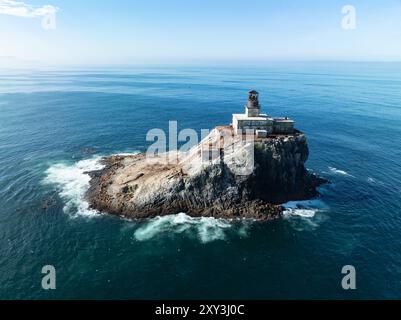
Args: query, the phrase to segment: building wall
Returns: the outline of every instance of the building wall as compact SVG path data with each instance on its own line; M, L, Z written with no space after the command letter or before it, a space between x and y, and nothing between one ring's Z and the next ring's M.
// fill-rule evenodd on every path
M260 112L260 109L258 108L248 108L247 106L246 111L246 115L249 117L255 117L259 116Z
M234 126L235 132L238 133L238 130L243 130L245 134L245 130L253 130L251 131L260 130L266 130L269 134L273 132L273 123L269 121L246 120L245 120L236 120L237 124L235 125Z
M237 134L238 125L238 121L233 115L232 126L233 124L234 133Z
M233 121L232 121L235 134L238 134L238 130L242 130L244 134L246 130L251 130L255 132L255 130L266 130L270 134L274 133L279 134L294 134L294 126L295 124L293 120L282 118L275 118L277 119L266 118L266 120L261 120L239 119L235 116L233 116Z
M273 125L273 133L282 134L292 134L294 131L294 122L290 121L286 121L274 120Z

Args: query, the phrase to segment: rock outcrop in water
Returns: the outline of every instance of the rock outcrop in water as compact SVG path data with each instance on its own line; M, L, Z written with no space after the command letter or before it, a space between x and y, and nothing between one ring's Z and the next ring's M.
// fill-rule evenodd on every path
M309 154L306 136L299 132L289 135L280 135L256 140L254 145L245 143L232 133L231 127L217 127L206 139L186 153L173 152L150 159L144 154L108 157L103 159L104 169L90 173L91 177L90 187L87 197L91 207L100 211L132 218L147 218L184 212L192 216L210 216L221 218L248 218L264 220L279 217L283 210L280 204L288 201L309 199L317 195L316 188L325 181L308 172L304 166ZM217 150L217 156L205 159L205 145L209 146L208 156ZM165 161L167 155L171 161ZM254 150L253 157L250 151Z

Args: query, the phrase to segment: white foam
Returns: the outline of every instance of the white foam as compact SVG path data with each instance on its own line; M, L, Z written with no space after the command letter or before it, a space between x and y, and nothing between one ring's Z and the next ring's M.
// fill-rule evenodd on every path
M293 216L299 216L305 218L313 218L319 211L323 211L327 209L327 205L323 201L316 199L312 200L298 201L291 201L283 205L285 209L283 213L286 217Z
M89 208L89 204L85 199L85 192L89 189L90 175L84 172L99 170L104 167L100 162L100 157L84 160L83 160L70 165L64 164L56 164L50 167L46 172L47 175L44 180L44 184L49 184L56 185L59 191L59 195L65 202L63 211L74 216L78 215L87 216L93 216L98 215L98 211Z
M122 152L113 154L110 156L132 156L137 155L142 152L135 150L137 151L129 152Z
M315 215L317 211L318 210L304 209L295 209L289 208L291 209L286 209L284 212L284 214L295 216L298 216L306 218L313 218Z
M343 170L338 169L334 167L329 167L329 169L331 172L331 173L339 175L348 176L353 176L351 175L347 172Z
M196 234L199 239L202 243L206 243L218 240L222 240L226 239L226 231L233 226L228 220L218 219L211 217L205 217L197 218L191 217L184 213L179 213L179 214L153 218L142 226L140 226L134 233L135 240L144 241L152 239L157 235L166 232L178 233L178 234L187 232ZM244 230L240 229L241 235L244 235Z

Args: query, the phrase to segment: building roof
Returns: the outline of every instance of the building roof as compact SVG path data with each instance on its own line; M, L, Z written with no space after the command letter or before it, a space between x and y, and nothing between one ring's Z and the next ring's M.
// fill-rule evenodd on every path
M257 117L249 117L245 114L233 114L233 117L237 119L238 120L255 121L272 121L274 120L266 115L262 114L261 114Z
M293 119L287 118L275 118L272 120L276 123L294 123L295 121Z

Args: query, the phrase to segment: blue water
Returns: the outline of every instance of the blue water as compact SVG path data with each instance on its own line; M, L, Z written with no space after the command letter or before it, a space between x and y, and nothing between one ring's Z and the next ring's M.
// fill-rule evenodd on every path
M0 298L50 299L89 298L274 298L353 298L401 298L401 64L393 63L279 63L263 66L222 68L208 67L166 67L51 70L0 70ZM248 89L260 90L264 112L277 116L289 116L296 119L298 128L307 134L310 147L309 169L332 181L331 185L322 188L322 198L303 204L306 210L292 209L281 220L267 223L250 222L236 223L210 219L195 220L183 215L139 223L88 211L83 195L87 186L85 170L96 165L96 159L103 155L147 150L146 133L153 128L167 129L169 120L177 120L180 128L203 129L230 122L231 113L242 113ZM45 291L41 287L43 265L53 265L57 271L57 290ZM341 286L343 265L352 265L356 268L357 290L345 291Z

